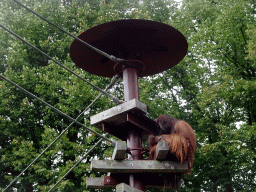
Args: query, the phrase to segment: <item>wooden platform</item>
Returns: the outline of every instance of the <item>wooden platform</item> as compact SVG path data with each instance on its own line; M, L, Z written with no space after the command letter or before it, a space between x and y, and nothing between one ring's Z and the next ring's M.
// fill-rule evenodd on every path
M138 100L134 99L104 111L100 113L90 117L91 125L103 130L125 141L126 141L128 132L132 129L137 130L142 136L142 140L147 140L150 134L157 135L160 133L160 127L155 121L150 118L146 116L147 110L147 106Z
M168 161L169 148L168 143L164 141L159 142L156 149L154 160L125 160L127 157L127 153L131 152L125 141L117 141L112 157L112 160L93 160L91 163L91 170L96 172L107 173L105 176L98 178L87 178L87 183L86 181L87 188L114 188L119 185L122 186L119 191L133 191L132 187L126 185L129 184L130 173L131 175L142 183L145 188L152 188L178 189L180 186L182 174L188 170L188 163L181 164L177 161ZM128 132L135 129L137 133L142 135L143 140L147 140L150 134L159 135L160 131L159 125L153 120L146 116L147 110L147 106L141 102L135 99L134 99L122 104L107 110L91 117L91 124L123 140L127 139Z
M143 183L143 184L146 189L154 188L163 189L178 189L180 186L182 173L137 173L135 177L140 178L140 182ZM129 174L127 173L111 173L111 175L110 176L106 176L93 178L87 178L86 184L87 188L103 189L104 188L115 188L118 184L123 183L129 184Z
M94 171L102 172L121 173L151 173L164 173L183 172L187 171L188 167L187 163L180 164L179 162L170 161L166 161L146 160L132 160L134 161L124 160L120 161L116 160L93 160L91 163L91 170Z

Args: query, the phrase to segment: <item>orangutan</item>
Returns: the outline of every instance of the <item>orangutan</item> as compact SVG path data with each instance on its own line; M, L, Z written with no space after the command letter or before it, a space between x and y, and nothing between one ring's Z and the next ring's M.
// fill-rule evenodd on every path
M149 153L149 158L147 159L151 160L155 159L155 152L157 145L159 141L167 141L168 143L170 153L168 156L168 160L177 160L181 163L186 162L188 162L189 170L193 163L194 155L196 148L196 139L193 130L189 124L184 121L176 119L172 117L166 115L162 115L156 119L156 121L159 125L161 129L160 136L156 136L150 135L148 139Z

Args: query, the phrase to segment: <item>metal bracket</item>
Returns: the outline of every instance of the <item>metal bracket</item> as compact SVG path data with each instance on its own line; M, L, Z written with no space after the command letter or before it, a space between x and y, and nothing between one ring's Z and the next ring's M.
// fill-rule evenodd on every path
M104 176L103 179L104 186L109 187L114 187L119 184L117 181L110 176Z

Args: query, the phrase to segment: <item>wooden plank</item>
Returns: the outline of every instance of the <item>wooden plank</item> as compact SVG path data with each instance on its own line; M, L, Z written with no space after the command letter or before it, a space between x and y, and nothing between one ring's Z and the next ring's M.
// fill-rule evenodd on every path
M116 186L116 192L144 192L140 190L139 190L128 185L124 183L122 183Z
M169 152L169 148L168 143L167 141L160 141L157 146L155 154L156 154L156 160L166 160L167 156Z
M101 172L122 173L139 173L148 172L153 173L151 172L158 173L166 173L183 172L187 171L188 167L187 163L180 164L179 162L170 161L166 161L146 160L132 160L134 161L124 160L120 161L114 160L93 160L91 163L91 170Z
M120 124L126 121L126 115L129 111L129 113L134 113L142 115L145 115L147 112L147 106L143 103L138 100L134 99L104 111L100 113L90 117L91 125L95 126L99 126L101 122L102 123L110 123L116 125Z
M110 176L104 176L104 177L88 178L87 177L86 183L86 187L88 188L99 189L108 188L112 188L116 187L116 185L120 184L116 182L115 179L114 179Z
M126 153L127 149L127 145L125 141L117 141L116 144L112 157L113 160L124 160L125 158Z
M158 124L153 120L143 115L139 115L127 113L125 116L119 117L119 119L117 119L115 123L104 123L104 122L99 125L97 123L97 127L108 133L125 141L126 141L128 132L133 128L133 129L137 129L142 132L142 137L143 141L147 140L149 136L149 135L153 134L154 135L159 135L160 131L160 128ZM120 124L117 123L119 122L118 121L123 118L122 122L124 123Z
M104 178L102 177L91 178L87 177L86 182L86 188L93 188L95 189L106 188L106 186L104 186Z
M130 114L127 114L127 121L135 125L141 129L145 131L151 133L149 134L157 135L160 133L161 127L160 129L159 124L150 118L142 115L138 116L139 115L135 116Z

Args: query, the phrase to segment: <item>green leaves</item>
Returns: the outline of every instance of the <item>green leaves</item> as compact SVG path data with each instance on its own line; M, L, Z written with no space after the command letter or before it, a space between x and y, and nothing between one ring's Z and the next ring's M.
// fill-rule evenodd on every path
M52 142L71 122L51 110L38 101L29 97L4 81L0 81L1 92L0 111L0 137L1 169L0 188L5 188L10 182L16 176ZM11 37L6 47L11 51L2 53L6 56L1 64L5 67L5 76L57 108L69 115L75 118L99 94L94 89L65 70L47 59L37 52ZM22 175L18 183L12 185L20 191L34 191L33 190L47 191L56 183L58 178L66 173L73 165L98 139L76 125L74 125L27 171ZM100 78L91 75L79 69L72 63L68 53L70 45L73 39L51 27L43 21L35 17L23 9L14 9L15 5L4 1L0 9L7 13L6 6L10 6L13 11L10 15L19 19L4 23L10 28L30 42L57 60L63 62L65 66L75 71L82 76L102 88L110 81L105 78ZM51 3L38 1L34 4L29 2L28 6L60 26L75 33L82 30L79 26L80 21L75 19L77 15L75 8L68 6L64 7L56 1ZM86 187L81 184L88 174L88 168L82 164L71 173L59 186L61 191L68 191L75 186L79 186L78 191ZM94 109L89 110L92 114L112 106L108 98L101 98L96 104ZM87 163L94 156L98 153L100 158L104 157L103 149L98 148L95 152L91 153L85 161ZM77 8L97 17L96 12L92 10L87 5L87 9ZM93 21L86 23L90 26L94 25ZM1 13L0 19L5 18ZM4 31L0 36L2 41L3 35Z
M62 1L57 0L49 1L30 0L21 2L59 26L76 36L85 30L102 23L120 19L126 19L133 18L154 20L169 24L181 31L188 40L189 47L187 56L176 66L160 74L139 79L140 99L149 107L149 117L156 118L160 115L165 114L187 121L195 131L198 144L192 175L186 176L180 191L255 191L255 174L252 170L256 170L256 137L255 133L256 112L255 97L256 89L255 76L256 60L254 3L250 0L218 0L210 1L200 0L184 1L180 8L176 2L170 0L152 1L92 0L72 1L68 0ZM0 81L0 165L0 189L4 188L66 128L71 122L34 99L28 96L4 81ZM7 33L1 29L0 38L0 72L10 79L65 113L75 118L84 110L99 93L90 86ZM98 141L98 137L74 124L13 186L20 191L47 191ZM76 67L72 62L69 56L69 47L73 39L25 10L12 1L2 0L0 4L0 22L28 41L91 82L103 89L111 80L90 74ZM85 190L86 177L101 175L89 171L90 160L96 156L100 159L111 157L113 148L108 146L108 142L103 142L100 146L90 153L57 187L56 191L81 191ZM89 126L89 117L114 105L107 97L101 97L79 120ZM121 82L111 92L119 98L123 97L123 88Z
M249 36L246 35L247 24L251 23L256 18L251 17L252 10L249 1L190 1L184 4L182 8L184 15L182 19L188 24L194 23L189 30L189 38L191 55L195 64L195 69L200 69L204 76L205 81L196 80L196 85L200 87L195 99L196 103L193 107L193 112L192 116L196 118L197 127L195 128L198 141L200 144L195 159L194 170L197 176L187 179L193 183L189 186L194 190L198 189L199 184L204 190L218 190L222 191L239 190L254 190L255 186L251 183L256 177L242 171L244 167L252 168L250 162L256 162L251 156L249 157L245 150L255 154L244 142L243 136L246 129L241 129L236 123L241 122L251 125L255 122L254 109L255 98L251 95L255 92L255 69L249 60L245 50L247 49ZM206 178L202 183L199 178ZM252 176L249 183L247 179Z

